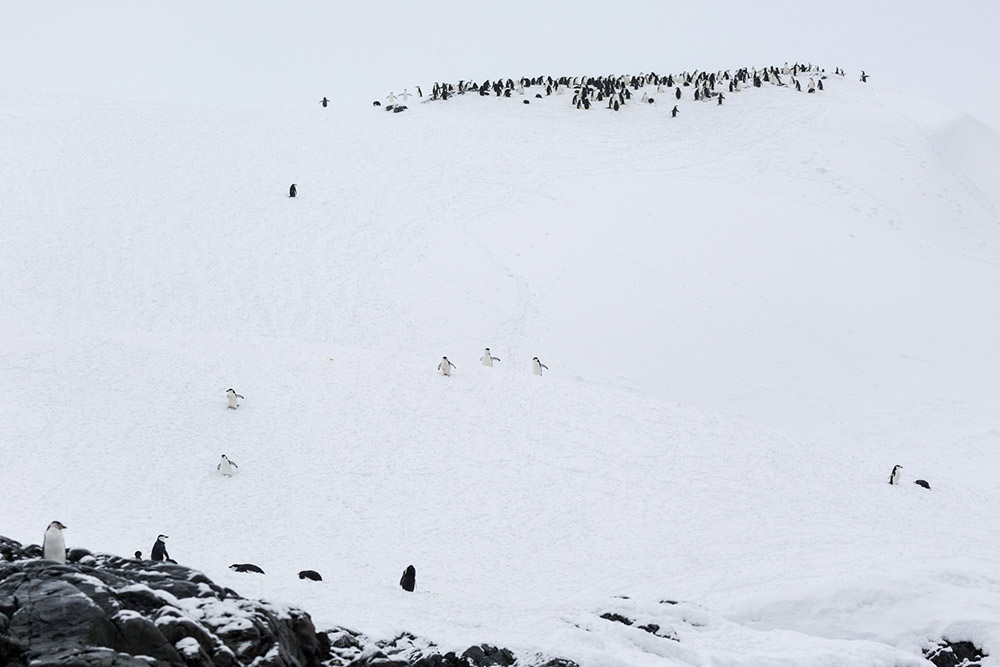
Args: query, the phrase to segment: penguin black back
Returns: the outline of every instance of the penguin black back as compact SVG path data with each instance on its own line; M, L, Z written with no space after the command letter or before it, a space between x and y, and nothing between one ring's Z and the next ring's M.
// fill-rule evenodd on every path
M250 563L241 563L239 564L232 564L229 568L237 572L244 573L255 573L266 574L260 567Z
M297 188L296 184L292 183L289 189L289 197L293 198L297 196Z
M415 579L416 573L415 568L411 563L404 571L400 581L400 585L405 591L412 592L415 590Z
M298 573L298 577L303 580L322 581L322 577L318 572L311 570L303 570Z

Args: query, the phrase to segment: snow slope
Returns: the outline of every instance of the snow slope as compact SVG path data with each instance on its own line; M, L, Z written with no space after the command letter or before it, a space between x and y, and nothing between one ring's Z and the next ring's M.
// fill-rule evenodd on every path
M166 533L171 556L244 593L301 605L323 626L343 625L380 637L407 630L454 649L484 641L595 665L916 665L928 639L971 639L1000 657L997 388L1000 328L993 307L1000 283L999 139L977 122L951 109L833 77L821 95L768 87L729 95L723 107L683 100L675 120L667 98L615 112L573 110L567 98L411 100L406 114L342 105L279 112L0 94L0 245L0 337L0 534L35 542L50 519L64 522L69 545L128 554ZM673 629L679 643L598 618L609 610ZM418 594L404 594L395 583L407 563L417 566ZM259 578L228 571L232 562L255 562L269 573ZM223 451L241 466L231 480L214 472ZM238 411L226 410L223 392L231 386L247 397ZM443 354L458 366L450 379L433 370ZM477 364L486 345L502 360L491 370ZM306 567L324 574L322 585L295 578ZM904 485L884 483L896 463L904 465ZM539 379L528 368L535 354L551 368ZM909 482L929 479L931 493Z

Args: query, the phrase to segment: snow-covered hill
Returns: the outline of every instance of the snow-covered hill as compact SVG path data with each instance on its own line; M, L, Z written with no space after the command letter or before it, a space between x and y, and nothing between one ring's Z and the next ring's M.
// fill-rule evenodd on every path
M0 534L35 542L51 519L64 522L69 544L128 555L168 533L171 556L246 594L302 605L322 626L342 625L383 637L405 629L456 649L483 641L597 665L920 665L920 647L933 638L971 639L1000 656L997 382L1000 329L994 306L1000 282L1000 139L970 118L926 102L833 76L816 96L768 86L730 95L722 107L683 99L673 120L668 102L578 112L563 96L414 103L402 114L339 104L290 112L171 106L8 92L0 96L0 281L0 480ZM678 643L598 618L611 610L673 629ZM407 563L417 566L418 593L404 594L395 583ZM232 562L255 562L269 573L259 579L227 570ZM232 480L214 472L221 452L241 466ZM223 391L231 386L247 397L238 411L227 410ZM294 575L306 567L323 573L324 583L301 582ZM492 370L477 363L485 345L502 359ZM443 354L458 366L450 379L434 371ZM904 465L904 485L885 484L893 464ZM529 371L536 354L551 368L542 378Z

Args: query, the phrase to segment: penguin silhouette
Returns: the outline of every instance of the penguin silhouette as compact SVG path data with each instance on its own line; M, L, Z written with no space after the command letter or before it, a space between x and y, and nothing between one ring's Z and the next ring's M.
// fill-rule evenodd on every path
M400 585L405 591L412 592L415 590L415 582L416 572L415 568L412 564L407 566L407 567L404 571L400 581Z
M172 563L176 563L169 556L166 549L165 541L169 537L161 534L158 537L152 548L151 555L151 560L156 561L164 561Z
M321 105L325 108L327 107L329 102L328 98L324 96L320 102Z
M297 188L296 184L292 183L289 189L289 198L293 198L297 196Z
M676 117L678 115L679 111L678 106L674 104L673 110L672 108L671 115L672 117Z

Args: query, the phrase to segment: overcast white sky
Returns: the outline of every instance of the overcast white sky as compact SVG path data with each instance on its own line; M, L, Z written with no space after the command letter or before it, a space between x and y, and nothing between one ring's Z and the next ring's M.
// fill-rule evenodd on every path
M843 67L854 77L863 68L871 74L873 84L941 101L966 111L1000 130L1000 96L990 81L998 60L991 46L1000 20L998 0L844 0L839 2L711 0L580 0L428 1L396 0L355 2L231 0L177 0L157 3L132 0L0 0L0 86L103 96L215 104L296 105L323 97L365 100L434 80L539 74L573 74L729 68L807 60L828 68Z

